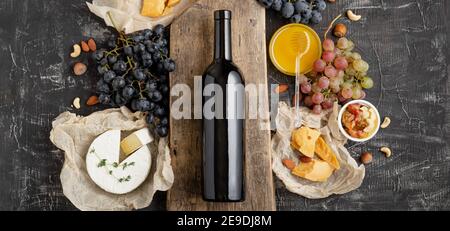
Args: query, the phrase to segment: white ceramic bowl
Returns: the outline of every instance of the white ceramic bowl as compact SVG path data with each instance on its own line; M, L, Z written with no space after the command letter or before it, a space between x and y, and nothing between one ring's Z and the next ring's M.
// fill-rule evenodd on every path
M378 132L380 127L381 119L380 115L378 111L374 105L369 102L365 100L353 100L344 105L341 109L338 116L338 125L341 132L345 137L352 141L357 142L364 142L369 140L373 138ZM375 132L368 137L363 139L356 138L349 135L344 128L342 124L342 117L344 112L348 106L354 104L359 104L367 106L375 111L378 121L377 127L375 131Z

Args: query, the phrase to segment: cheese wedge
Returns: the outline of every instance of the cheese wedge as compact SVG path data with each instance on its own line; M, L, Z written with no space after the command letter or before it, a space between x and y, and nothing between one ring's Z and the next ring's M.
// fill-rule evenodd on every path
M301 163L292 170L292 174L314 182L324 182L330 177L334 170L334 168L326 162L319 160L313 159L311 162L307 163Z
M172 7L178 4L181 0L168 0L167 3L167 7Z
M120 146L121 130L111 130L97 137L92 143L88 150L86 157L86 169L92 181L105 191L115 194L125 194L134 190L144 182L150 172L151 162L151 154L149 149L146 144L140 148L127 158L121 162L119 162L120 154Z
M143 146L148 144L152 142L153 141L153 137L151 136L149 131L147 127L137 131L133 133L121 141L120 146L122 153L126 155L127 156L131 154Z
M163 12L162 16L164 16L169 14L173 11L173 7L166 7L164 11Z
M165 0L143 0L141 11L141 15L143 16L152 17L160 17L163 13L166 6L165 4Z
M328 145L322 137L319 137L317 141L316 140L315 151L316 155L324 161L331 165L332 167L336 169L340 169L340 164L338 160L337 159L336 155Z
M304 126L298 129L297 129L292 132L291 142L291 146L299 151L304 155L309 157L312 158L314 157L315 144L320 135L320 132L314 129L312 129Z

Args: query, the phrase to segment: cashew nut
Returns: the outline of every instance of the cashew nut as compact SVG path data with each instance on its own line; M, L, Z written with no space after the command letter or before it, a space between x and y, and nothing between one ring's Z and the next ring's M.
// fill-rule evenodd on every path
M383 129L388 127L390 125L391 121L392 120L388 117L385 117L384 121L383 122L380 127Z
M357 21L360 20L362 16L360 15L356 15L352 10L348 10L347 13L348 18L353 21Z
M76 44L74 44L73 47L73 52L69 55L73 58L74 58L78 57L81 53L81 49L80 45Z
M391 148L390 150L388 147L383 147L379 150L384 153L387 158L389 158L392 154Z
M76 109L80 109L81 108L80 103L80 99L81 98L77 97L73 100L73 105Z

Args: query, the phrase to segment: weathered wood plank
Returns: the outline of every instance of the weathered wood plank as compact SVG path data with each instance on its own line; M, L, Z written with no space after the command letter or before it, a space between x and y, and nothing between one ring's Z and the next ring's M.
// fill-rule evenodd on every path
M182 83L188 84L191 89L193 89L195 75L201 75L212 60L214 26L213 11L217 9L228 9L233 11L233 50L234 62L240 67L247 85L250 83L267 85L266 70L265 10L258 6L256 1L248 1L232 0L228 1L202 0L190 9L171 26L171 55L178 64L178 70L171 75L171 85ZM246 201L242 203L208 203L203 201L201 197L201 120L171 120L171 149L173 156L173 165L175 176L175 182L173 188L168 192L167 203L168 210L275 210L275 199L271 167L271 160L269 148L270 140L270 131L260 131L260 120L247 120L245 136L246 148ZM267 98L267 93L263 96Z

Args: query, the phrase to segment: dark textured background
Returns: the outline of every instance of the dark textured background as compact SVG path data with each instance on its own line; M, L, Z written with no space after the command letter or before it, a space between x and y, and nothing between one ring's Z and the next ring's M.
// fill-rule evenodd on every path
M393 124L371 141L363 144L350 144L349 149L356 159L362 151L374 151L374 162L367 167L366 176L362 186L351 193L320 200L308 200L286 191L280 181L276 181L278 210L450 210L450 152L449 148L450 106L448 99L450 62L449 41L450 31L448 17L450 13L450 1L440 0L337 0L338 4L329 4L322 23L314 28L322 35L328 23L334 16L348 8L355 9L364 16L362 20L351 24L344 19L349 27L349 37L356 43L357 49L371 65L370 73L377 84L369 93L368 99L376 105L383 116L391 116ZM91 36L101 41L109 31L101 21L87 11L84 1L70 0L0 0L0 210L76 210L64 196L60 184L59 173L64 160L63 153L52 145L48 138L52 120L60 113L68 110L84 115L100 108L84 108L78 111L70 107L73 98L79 96L83 102L91 94L96 78L93 70L83 77L75 77L71 72L71 64L75 61L69 57L71 45ZM267 39L286 22L272 12L267 13ZM293 81L275 70L269 60L269 78L272 83ZM165 193L158 193L149 210L161 210L165 209ZM388 160L376 150L382 146L390 146L394 153Z

